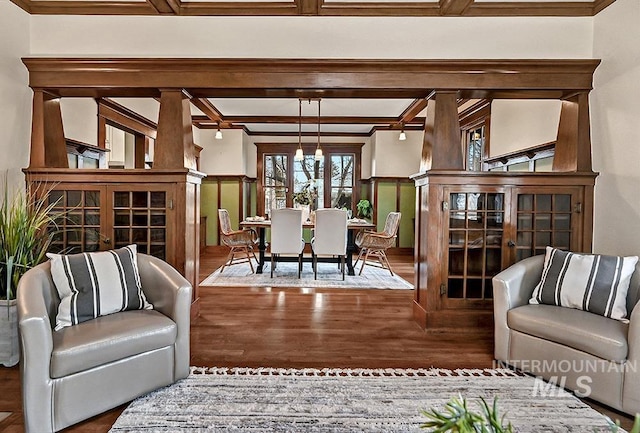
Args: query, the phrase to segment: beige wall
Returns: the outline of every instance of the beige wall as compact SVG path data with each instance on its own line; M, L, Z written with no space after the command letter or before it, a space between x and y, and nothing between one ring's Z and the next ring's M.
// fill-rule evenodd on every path
M243 145L243 130L237 129L231 129L223 130L223 138L219 140L214 138L216 131L215 129L202 129L199 134L200 138L199 145L203 147L200 157L200 171L212 175L245 175L245 167Z
M372 142L371 175L374 177L407 177L418 172L420 167L420 161L423 137L422 131L406 131L407 140L403 141L398 140L399 131L376 131Z
M594 170L600 172L596 182L596 199L594 251L615 254L640 254L640 146L638 142L640 113L640 3L636 0L618 0L598 15L595 20L594 57L601 58L602 62L595 74L594 90L591 95L591 109Z
M97 123L98 125L97 114L98 110L96 101L91 98L61 98L61 108L65 137L87 143L97 145Z
M561 104L559 100L496 100L492 102L491 111L490 140L490 156L497 156L556 140Z
M20 58L29 54L29 15L9 1L1 1L0 6L0 156L0 177L4 179L4 172L9 169L9 182L12 186L23 186L23 177L20 170L28 165L29 146L31 122L31 109L32 93L28 86L28 74Z

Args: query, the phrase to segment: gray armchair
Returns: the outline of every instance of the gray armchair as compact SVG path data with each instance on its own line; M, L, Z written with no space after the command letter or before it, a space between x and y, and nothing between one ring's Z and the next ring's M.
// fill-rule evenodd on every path
M57 331L53 331L59 298L51 276L49 261L28 271L20 281L17 294L21 350L22 350L21 375L24 419L27 432L41 433L57 431L124 403L153 390L170 384L188 375L190 356L189 342L190 310L192 286L176 270L162 260L138 253L138 264L143 291L155 309L128 311L108 315Z
M631 281L627 298L628 323L580 310L548 305L529 305L528 302L536 285L540 281L545 257L541 255L525 259L506 269L494 277L495 359L549 380L576 392L579 396L588 397L630 414L640 412L640 308L636 307L640 290L640 264L637 265Z

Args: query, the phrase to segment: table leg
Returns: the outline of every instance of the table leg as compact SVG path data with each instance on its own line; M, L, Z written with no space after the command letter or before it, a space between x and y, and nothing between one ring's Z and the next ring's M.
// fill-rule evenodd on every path
M348 232L347 239L346 262L348 271L347 274L354 277L355 273L352 260L353 254L356 250L355 237L354 233L355 229L349 229Z
M259 250L259 262L256 271L257 274L262 274L265 260L266 243L265 240L265 227L259 227L258 230L259 238L259 242L258 246Z

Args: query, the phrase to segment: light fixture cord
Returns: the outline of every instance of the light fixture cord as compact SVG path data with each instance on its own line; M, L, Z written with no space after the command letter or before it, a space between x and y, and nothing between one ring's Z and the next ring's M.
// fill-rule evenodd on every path
M321 98L318 98L318 128L317 145L317 149L320 149L321 134L320 130L321 126Z
M302 99L299 98L299 149L301 149L301 141L302 115Z

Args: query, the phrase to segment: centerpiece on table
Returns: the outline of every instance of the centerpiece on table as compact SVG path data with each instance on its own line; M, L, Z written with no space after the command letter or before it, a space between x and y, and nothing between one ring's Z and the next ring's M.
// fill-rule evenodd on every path
M301 209L302 211L303 222L307 221L310 215L311 206L313 199L312 193L309 188L309 184L306 184L300 191L293 194L294 208Z

